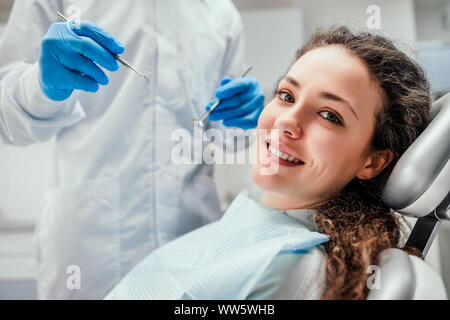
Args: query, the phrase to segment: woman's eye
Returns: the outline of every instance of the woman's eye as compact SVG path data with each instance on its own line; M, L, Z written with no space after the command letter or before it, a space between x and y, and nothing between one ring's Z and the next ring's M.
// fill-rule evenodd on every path
M321 114L325 114L328 116L321 116L325 119L329 121L338 125L342 125L342 123L338 116L332 112L326 110L319 113Z
M285 91L278 91L278 95L281 100L290 103L294 103L295 101L291 94Z

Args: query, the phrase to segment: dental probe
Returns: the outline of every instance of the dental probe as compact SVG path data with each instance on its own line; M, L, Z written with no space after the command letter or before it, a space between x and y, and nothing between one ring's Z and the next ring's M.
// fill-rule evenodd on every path
M211 107L210 110L205 113L200 120L194 119L192 121L193 126L196 127L203 129L204 127L204 122L211 112L213 112L216 107L220 104L221 100L217 100ZM241 74L240 78L244 77L252 68L252 65Z
M132 70L139 75L145 78L146 81L149 82L149 78L147 76L151 74L149 73L145 74L139 71L127 61L122 58L117 54L110 52L116 60L126 67ZM62 14L58 12L57 11L57 15L64 21L69 23L69 19L67 18Z

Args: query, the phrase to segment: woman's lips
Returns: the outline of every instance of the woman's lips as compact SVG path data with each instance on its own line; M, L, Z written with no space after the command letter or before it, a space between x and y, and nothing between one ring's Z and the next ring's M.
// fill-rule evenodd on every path
M272 161L284 166L297 166L305 164L302 160L297 157L295 157L291 154L280 150L277 147L273 146L268 142L266 142L267 154L267 155L270 159Z

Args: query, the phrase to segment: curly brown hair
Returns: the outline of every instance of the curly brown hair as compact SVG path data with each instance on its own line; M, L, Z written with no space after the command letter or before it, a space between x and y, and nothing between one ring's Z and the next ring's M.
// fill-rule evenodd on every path
M325 202L316 207L320 213L314 217L317 230L328 235L331 239L324 245L327 255L326 278L326 289L321 299L365 299L369 293L366 283L368 277L367 268L373 264L377 264L377 258L383 250L400 246L401 230L400 222L396 214L382 202L381 195L382 189L399 158L426 127L429 112L431 105L430 86L421 67L404 53L397 49L391 41L379 35L364 32L354 33L345 27L334 27L329 29L317 30L310 39L297 53L297 60L307 52L316 48L335 45L340 46L363 61L381 88L383 95L383 108L376 116L376 124L370 145L374 151L390 149L394 156L389 165L377 176L368 180L362 180L355 178L341 190L333 195ZM409 253L419 255L421 254L412 248L402 248Z

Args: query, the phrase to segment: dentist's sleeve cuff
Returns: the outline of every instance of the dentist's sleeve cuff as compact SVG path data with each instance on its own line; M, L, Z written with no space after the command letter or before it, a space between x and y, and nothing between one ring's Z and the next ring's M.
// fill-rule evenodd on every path
M59 102L53 101L46 97L41 90L38 78L38 64L30 65L24 63L16 66L2 81L0 100L0 140L10 144L21 145L26 145L34 142L47 141L57 134L60 129L74 125L87 116L78 100L75 92L69 99Z
M54 101L45 96L41 89L39 82L39 67L38 63L36 63L24 73L21 79L22 83L21 87L25 91L22 93L25 100L23 104L26 112L36 120L49 121L53 122L54 125L62 127L73 125L85 117L85 113L77 98L78 92L74 91L72 95L67 99L63 101Z

